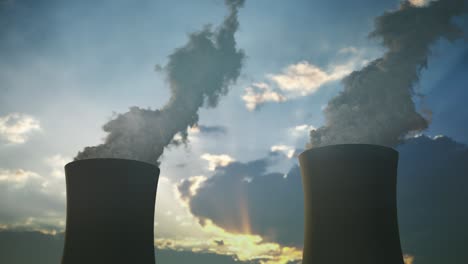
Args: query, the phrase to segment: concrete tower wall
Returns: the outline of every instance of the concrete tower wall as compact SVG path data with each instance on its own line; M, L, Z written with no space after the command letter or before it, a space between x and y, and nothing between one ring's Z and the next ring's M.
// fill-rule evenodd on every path
M138 263L145 264L155 264L154 247L154 209L159 170L156 166L146 163L131 160L117 159L86 159L69 163L65 166L67 193L67 215L65 241L62 264L101 264L105 263L122 264Z
M396 194L396 180L397 174L398 152L390 148L375 145L357 144L344 144L315 148L305 151L299 156L305 199L305 236L304 241L303 264L403 264L397 219Z

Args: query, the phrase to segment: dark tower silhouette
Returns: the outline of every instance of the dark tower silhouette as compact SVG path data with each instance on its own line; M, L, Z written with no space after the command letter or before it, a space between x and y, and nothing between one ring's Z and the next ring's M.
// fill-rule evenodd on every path
M159 170L155 165L132 160L116 159L86 159L72 162L65 166L67 197L67 213L65 241L62 264L125 264L135 263L142 264L155 264L154 243L154 209Z
M398 152L390 148L375 145L359 144L344 144L313 148L308 150L299 155L305 201L305 233L303 257L303 264L403 264L397 218L396 195L396 183L398 156Z

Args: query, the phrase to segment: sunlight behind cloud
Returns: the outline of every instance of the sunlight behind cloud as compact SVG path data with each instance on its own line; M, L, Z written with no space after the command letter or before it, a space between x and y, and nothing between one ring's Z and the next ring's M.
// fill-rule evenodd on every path
M230 232L216 225L210 219L200 219L194 216L187 205L186 197L174 186L172 194L166 192L170 189L170 185L175 184L169 180L164 182L164 186L158 186L158 190L164 192L157 195L158 200L157 202L155 219L158 223L155 229L155 246L161 249L168 249L180 251L207 252L231 256L240 261L257 261L264 264L281 264L286 263L290 260L298 260L302 258L302 253L301 249L292 247L284 247L279 244L270 242L265 242L261 236L250 234L250 217L247 208L247 201L245 196L239 196L239 202L245 210L241 210L244 226L241 233ZM200 186L206 181L207 177L203 176L192 176L185 180ZM188 195L196 193L198 187L191 186Z
M290 159L294 156L295 150L296 149L292 146L284 145L273 145L270 149L271 152L279 152L283 153Z
M309 63L306 61L302 61L298 63L289 66L280 74L270 74L266 76L275 83L280 90L287 93L291 93L295 96L305 96L316 92L320 87L322 85L328 82L340 79L348 74L352 71L351 65L347 64L339 65L333 67L327 72L321 69L317 66Z
M432 2L437 0L409 0L409 3L414 6L417 7L424 7L430 4Z
M215 167L224 167L235 161L235 159L230 156L226 154L215 155L215 154L204 153L201 157L203 159L207 161L208 161L209 165L208 166L208 170L213 171L217 168Z
M263 264L283 264L292 261L302 259L302 250L294 247L282 247L280 244L264 242L261 237L257 235L241 234L236 234L228 232L214 225L211 221L207 220L202 228L204 231L206 239L201 238L187 237L176 239L155 239L155 245L159 248L163 249L186 250L196 252L210 252L223 255L230 255L241 261L258 261Z
M197 193L197 191L201 185L201 184L207 180L207 177L205 176L201 175L199 176L193 176L187 179L191 182L191 184L189 190L191 196L195 196Z

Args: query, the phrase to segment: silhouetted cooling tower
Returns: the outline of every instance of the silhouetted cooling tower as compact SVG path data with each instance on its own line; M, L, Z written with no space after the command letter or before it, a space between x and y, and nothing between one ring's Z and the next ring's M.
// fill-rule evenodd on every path
M155 264L154 245L154 209L159 170L156 166L143 162L119 159L88 159L71 162L65 166L67 191L67 216L64 251L61 264L129 264L133 263L144 264Z
M299 155L305 200L305 233L303 257L303 264L403 264L397 218L396 195L396 183L398 156L398 152L390 148L375 145L359 144L344 144L313 148Z

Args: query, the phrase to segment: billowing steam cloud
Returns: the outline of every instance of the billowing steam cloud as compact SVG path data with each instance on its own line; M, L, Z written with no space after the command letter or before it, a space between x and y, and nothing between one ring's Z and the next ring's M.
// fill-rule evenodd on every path
M168 103L160 110L143 109L136 107L132 107L129 112L120 115L103 126L103 130L109 133L103 144L91 147L87 147L77 155L76 160L91 158L124 158L156 163L163 152L165 146L169 145L176 134L180 133L183 139L187 139L187 129L197 124L198 118L198 109L204 105L215 108L220 97L228 92L228 86L238 79L244 55L242 51L237 49L234 35L238 27L238 22L237 18L238 10L243 4L245 0L225 0L230 12L222 24L217 30L213 31L208 27L199 32L191 34L188 43L170 55L168 64L160 70L166 72L171 91L171 97Z
M382 58L376 59L360 71L355 71L343 80L344 90L329 102L324 112L326 120L325 126L310 132L310 147L344 143L367 143L394 146L409 132L422 130L428 127L428 121L416 111L412 97L414 92L413 85L418 81L420 70L426 66L431 44L442 37L452 41L462 36L461 30L451 22L453 17L466 12L465 0L440 0L423 7L417 7L406 1L402 3L400 9L392 12L388 12L376 19L375 29L370 35L381 39L384 46L388 49Z

